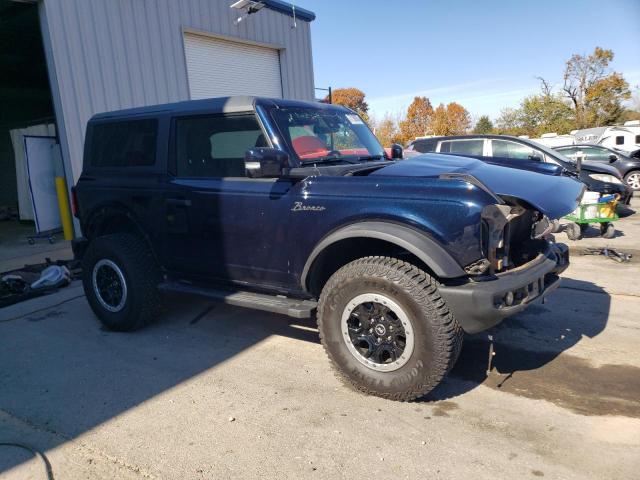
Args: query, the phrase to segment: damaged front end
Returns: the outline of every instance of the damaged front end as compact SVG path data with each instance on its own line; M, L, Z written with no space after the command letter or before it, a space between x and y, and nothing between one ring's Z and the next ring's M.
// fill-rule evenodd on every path
M555 225L546 215L515 199L506 199L507 203L487 205L482 211L481 246L483 257L465 268L469 280L462 284L442 286L441 293L467 333L476 333L494 326L505 318L523 310L533 301L543 299L560 285L559 275L569 266L569 255L567 245L555 243L551 234Z
M491 275L516 268L528 262L544 251L554 227L553 223L542 213L516 204L493 204L485 207L482 212L481 235L481 247L484 258L468 266L465 270L469 275Z

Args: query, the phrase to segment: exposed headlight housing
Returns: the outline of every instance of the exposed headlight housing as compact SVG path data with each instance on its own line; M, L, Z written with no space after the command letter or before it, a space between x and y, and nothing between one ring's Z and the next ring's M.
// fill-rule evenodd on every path
M599 174L595 173L597 174L590 174L589 176L590 178L595 180L613 184L621 184L622 186L623 182L620 179L613 175L609 174Z

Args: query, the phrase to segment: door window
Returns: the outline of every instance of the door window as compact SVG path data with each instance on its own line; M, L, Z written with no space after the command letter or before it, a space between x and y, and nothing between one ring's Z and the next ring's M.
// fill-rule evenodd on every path
M597 148L586 147L581 149L587 160L607 162L609 161L609 157L612 153L608 150Z
M526 145L514 142L501 140L492 140L492 156L497 157L513 159L531 160L536 159L542 160L543 157L541 153Z
M227 177L246 177L244 159L246 150L257 147L268 147L268 143L255 116L251 115L221 116L210 116L183 118L176 119L175 123L176 161L175 172L178 177L214 178Z
M484 139L461 140L456 140L442 141L440 145L440 153L453 153L470 155L481 156L483 155Z

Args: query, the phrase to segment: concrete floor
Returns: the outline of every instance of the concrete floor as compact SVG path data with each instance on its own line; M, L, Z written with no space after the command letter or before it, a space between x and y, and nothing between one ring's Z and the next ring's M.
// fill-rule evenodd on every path
M314 324L184 297L169 297L167 311L153 326L131 335L104 331L88 306L79 283L58 293L0 310L0 442L23 442L46 452L55 478L165 478L169 479L278 478L392 478L493 479L500 478L601 479L635 479L640 468L640 288L635 281L640 273L640 263L620 265L602 257L575 256L562 286L545 305L536 305L490 332L497 338L495 369L486 377L487 335L467 337L459 363L444 384L421 401L402 404L364 396L345 388L333 376L318 340ZM46 479L42 465L26 452L10 447L0 447L0 479Z
M46 257L56 260L70 259L73 257L70 246L70 242L65 241L62 234L54 235L55 242L51 245L47 239L37 239L34 245L30 245L27 240L27 236L35 234L35 226L31 223L22 223L15 221L0 221L0 273L19 268L27 264L35 264L44 262Z

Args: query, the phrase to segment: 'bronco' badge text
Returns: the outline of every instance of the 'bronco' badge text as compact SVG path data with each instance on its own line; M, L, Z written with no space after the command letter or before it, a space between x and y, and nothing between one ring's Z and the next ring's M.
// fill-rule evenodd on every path
M302 202L294 202L294 207L290 210L294 212L303 211L324 211L326 208L323 206L319 206L303 205Z

